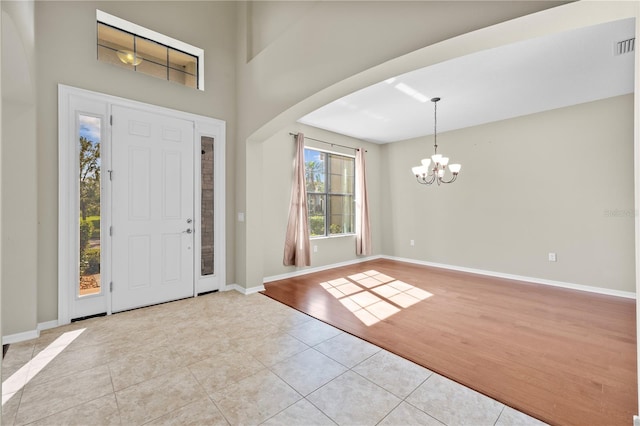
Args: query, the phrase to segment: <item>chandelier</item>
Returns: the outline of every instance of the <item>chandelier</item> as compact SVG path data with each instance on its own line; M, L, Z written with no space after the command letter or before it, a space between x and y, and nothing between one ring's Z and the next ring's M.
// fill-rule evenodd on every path
M461 168L461 164L449 164L449 158L437 153L437 103L441 98L435 97L430 100L434 103L434 154L429 158L421 159L421 165L411 168L419 184L431 185L435 182L439 185L443 183L451 183L456 180ZM447 164L452 175L449 179L445 179L445 175Z

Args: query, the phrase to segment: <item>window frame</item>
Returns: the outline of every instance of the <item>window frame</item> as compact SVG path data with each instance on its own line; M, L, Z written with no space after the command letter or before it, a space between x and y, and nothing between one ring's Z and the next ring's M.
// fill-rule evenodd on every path
M184 52L197 58L197 90L204 91L204 50L195 46L189 44L141 26L109 14L96 8L96 22L105 24L115 28L166 46L176 50Z
M307 203L309 203L309 197L315 195L324 196L325 201L324 212L324 235L311 235L311 226L310 222L311 218L309 215L309 237L313 239L340 237L355 235L355 218L356 188L355 176L356 172L355 155L334 152L306 145L303 149L317 152L323 155L323 160L325 164L324 171L324 192L308 191L305 184L305 189L307 197ZM342 196L340 197L352 196L353 220L352 232L344 232L332 234L330 231L331 203L331 196ZM330 179L331 174L330 165L330 156L349 159L353 165L352 193L334 192L331 190ZM306 160L305 162L305 177L306 175Z

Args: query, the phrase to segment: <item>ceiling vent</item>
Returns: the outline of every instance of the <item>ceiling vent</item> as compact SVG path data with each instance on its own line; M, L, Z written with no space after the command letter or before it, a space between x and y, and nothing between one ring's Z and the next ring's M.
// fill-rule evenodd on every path
M636 37L620 41L617 42L614 47L614 55L617 55L616 56L625 54L633 52L635 47L635 38Z

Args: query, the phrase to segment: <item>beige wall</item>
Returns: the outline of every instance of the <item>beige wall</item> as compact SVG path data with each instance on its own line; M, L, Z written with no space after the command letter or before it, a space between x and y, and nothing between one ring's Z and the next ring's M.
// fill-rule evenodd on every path
M37 269L37 170L35 164L36 153L34 121L35 113L35 106L17 106L10 103L3 105L3 125L2 129L3 149L2 180L5 184L3 188L3 218L2 245L10 250L5 251L2 260L2 289L5 303L2 307L4 334L11 334L35 329L37 324L37 284L38 280Z
M37 323L37 213L38 209L37 188L38 171L36 166L35 91L34 11L33 4L26 2L2 2L3 35L2 56L3 65L2 82L2 141L3 159L0 164L2 180L2 240L0 244L7 248L1 262L1 274L3 299L2 314L3 335L35 330Z
M299 101L339 81L394 58L449 38L491 25L561 4L563 2L536 1L498 2L402 1L317 1L312 6L282 7L289 2L275 1L249 5L240 17L247 26L246 44L260 51L254 56L244 54L243 59L249 57L239 71L245 97L241 99L242 113L241 121L248 135Z
M602 11L594 4L593 19L570 11L565 17L534 28L507 24L507 30L481 39L475 35L452 50L437 42L469 31L554 6L558 2L407 2L398 7L399 2L317 2L311 5L296 4L294 12L283 13L283 3L247 4L243 2L35 2L37 83L35 137L26 143L36 150L37 160L26 167L37 172L37 196L28 202L37 210L37 225L32 224L26 233L37 233L36 253L37 266L37 322L55 320L57 309L57 123L56 85L62 83L227 120L227 281L250 287L261 284L265 265L272 265L273 261L264 259L262 221L263 201L261 179L263 167L264 142L305 113L339 96L388 76L474 49L494 46L511 39L545 32L547 25L564 28L602 19ZM182 87L100 63L95 60L95 12L96 8L204 48L206 52L206 92L187 91ZM3 262L26 266L27 253L13 252L3 257ZM246 223L236 221L236 212L246 212ZM390 185L383 180L381 187Z
M36 246L4 249L1 268L11 263L17 268L33 268L34 251L37 257L37 286L34 293L32 282L23 288L24 281L7 282L4 268L1 273L3 317L3 334L32 330L34 304L39 322L55 319L57 308L57 165L56 84L63 83L227 120L227 268L229 280L245 286L260 285L265 267L261 212L263 205L260 182L263 165L263 142L306 113L345 94L385 78L461 54L536 35L637 15L637 2L579 2L550 18L513 23L480 39L477 33L459 39L459 44L436 42L558 4L552 2L317 2L312 5L297 5L295 13L282 14L282 3L262 3L252 9L243 2L36 2L37 78L36 120L30 120L36 135L20 141L27 145L19 149L37 151L37 159L23 165L38 175L36 194L11 194L7 184L20 176L6 173L8 141L2 137L2 217L0 246L6 242L6 228L14 226L6 215L17 216L15 208L37 209L37 225L31 216L24 232L29 240L36 234ZM105 11L206 49L207 55L206 93L185 92L183 88L114 68L110 69L95 61L94 25L95 9L97 5ZM550 249L560 253L557 265L546 265L551 276L562 280L566 263L578 249L557 244L552 249L542 240L534 251L521 253L523 257L545 256ZM6 111L6 82L2 84L2 123L21 120L19 109ZM395 161L407 167L414 163L419 148L406 142L411 155L405 157L393 149ZM405 253L407 236L384 237L384 246ZM390 194L391 164L381 163L382 191ZM26 41L34 21L28 14L16 24ZM500 263L489 254L473 265L489 268ZM451 155L463 161L465 177L473 166L452 146ZM247 212L247 223L235 223L236 211ZM20 312L8 319L4 312L13 303ZM20 207L8 206L5 197L20 197ZM383 220L383 225L397 217L397 205ZM444 257L439 253L430 254L443 261L457 261L457 257ZM510 225L521 215L505 217L503 223ZM12 2L2 1L2 11L10 10ZM620 225L613 217L607 222L600 217L595 221ZM2 76L6 77L7 63L2 60ZM36 88L36 83L27 77L27 87ZM603 205L589 210L594 217ZM27 44L25 53L30 56L32 47ZM444 253L452 255L448 242ZM636 99L636 122L640 110ZM420 235L421 244L429 235ZM388 154L381 147L380 156ZM468 182L462 175L460 184ZM466 249L458 246L463 256Z
M409 169L433 152L433 138L427 137L384 145L369 144L352 138L295 123L283 129L262 144L261 186L262 204L259 227L262 233L263 272L265 277L295 272L296 268L281 265L292 178L293 139L288 133L302 131L307 136L349 146L366 145L371 199L374 253L417 260L635 293L634 232L633 94L613 98L441 134L439 140L440 151L463 165L463 172L455 184L439 187L427 187L417 184ZM356 259L354 237L312 239L312 246L318 245L318 253L312 253L312 268ZM548 262L548 252L557 252L558 262ZM307 145L327 149L325 145L307 139ZM606 171L600 169L603 164L612 165Z
M255 26L262 25L261 16L268 16L281 7L281 3L261 4L259 10L240 3L238 13L238 141L236 163L236 211L246 213L246 223L237 223L236 282L246 288L262 285L264 263L260 217L262 210L261 186L254 185L261 179L261 169L262 143L280 130L306 113L349 92L379 81L392 75L422 66L416 62L363 76L362 72L415 50L470 31L558 5L559 2L438 2L353 1L327 2L321 1L308 8L298 8L294 14L297 19L292 23L290 14L279 21L281 27L262 32L266 40L258 39L260 31L253 31ZM324 90L346 80L350 80L338 90Z
M634 139L633 94L441 134L438 139L439 152L464 165L458 181L448 186L430 187L418 185L409 168L433 153L433 137L420 138L386 146L384 156L389 161L385 177L389 183L384 212L384 253L405 258L630 292L635 292L634 199ZM548 252L557 252L557 262L548 262ZM411 239L415 240L415 247L408 245Z
M5 233L9 228L19 229L21 244L3 255L3 264L12 268L3 272L3 335L35 329L35 323L57 320L57 225L58 169L57 87L59 83L221 119L227 121L227 205L229 209L227 253L234 252L234 229L232 217L234 204L233 169L236 107L235 103L236 5L232 2L80 2L20 2L34 6L35 32L35 102L37 108L31 118L25 118L21 110L4 108L3 122L23 126L19 146L6 146L5 165L10 159L12 168L3 168L4 193L17 203L4 203L3 238L5 245L11 236ZM205 92L199 91L96 61L96 8L106 12L199 47L205 50ZM15 193L6 183L22 181L23 175L28 175L22 195ZM232 255L227 255L228 281L233 282L234 260ZM28 38L28 22L21 20L18 24L23 38ZM3 9L11 10L13 2L3 2ZM5 125L3 132L11 131Z
M303 132L305 136L351 147L364 147L367 151L366 155L369 202L373 242L373 255L382 253L382 232L381 213L382 207L380 166L382 161L380 154L380 146L330 132L296 123L293 123L263 143L262 164L262 204L261 225L263 238L262 245L264 263L263 268L265 277L273 276L297 271L297 268L283 265L283 254L293 175L293 160L295 153L294 139L289 133ZM355 253L355 236L345 236L343 237L317 238L311 239L311 268L355 260L359 258ZM307 139L305 145L348 155L354 155L354 151L338 147L333 147ZM313 246L317 246L317 252L313 253Z

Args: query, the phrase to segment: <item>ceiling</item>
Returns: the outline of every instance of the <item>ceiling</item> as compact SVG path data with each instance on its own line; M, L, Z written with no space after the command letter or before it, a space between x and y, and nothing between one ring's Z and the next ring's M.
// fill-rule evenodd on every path
M479 52L420 69L383 81L348 95L316 110L297 120L301 123L375 143L388 143L433 134L433 97L440 97L438 104L438 133L630 93L634 91L634 53L615 55L617 42L635 37L635 19L625 19L529 40Z

